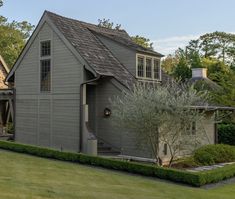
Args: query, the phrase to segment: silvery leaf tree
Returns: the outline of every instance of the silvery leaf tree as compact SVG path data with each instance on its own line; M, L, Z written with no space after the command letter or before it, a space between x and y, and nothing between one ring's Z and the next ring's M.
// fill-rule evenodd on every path
M205 115L204 111L196 109L197 105L203 106L207 105L206 100L207 94L204 92L198 92L192 87L176 83L177 82L169 82L168 84L162 85L156 85L144 83L140 83L136 84L131 92L126 92L116 98L111 100L113 112L113 121L120 126L125 129L136 134L137 144L143 143L149 146L158 166L161 162L160 155L160 144L162 143L167 144L170 152L170 166L173 159L178 155L180 151L185 149L190 150L200 145L202 139L206 139L202 123ZM197 129L201 132L190 134L189 130L192 126L190 125L196 122L197 124Z

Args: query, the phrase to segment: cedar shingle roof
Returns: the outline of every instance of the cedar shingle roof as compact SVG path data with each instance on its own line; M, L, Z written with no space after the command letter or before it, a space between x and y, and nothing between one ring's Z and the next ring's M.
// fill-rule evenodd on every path
M163 55L159 53L148 48L144 48L144 47L135 43L128 34L125 30L116 30L105 28L92 24L84 22L81 22L82 24L88 28L88 29L96 34L100 34L101 35L109 38L119 43L135 50L139 52L145 53L156 56L161 57L163 57Z
M92 32L90 29L92 25L72 19L60 16L56 14L46 11L46 13L50 19L53 23L59 30L64 36L73 46L87 62L98 74L112 76L118 80L119 82L128 87L132 87L133 84L136 80L134 76L120 63L104 45ZM120 35L127 35L126 31L122 31L106 30L109 32L113 32ZM99 27L100 30L105 29Z

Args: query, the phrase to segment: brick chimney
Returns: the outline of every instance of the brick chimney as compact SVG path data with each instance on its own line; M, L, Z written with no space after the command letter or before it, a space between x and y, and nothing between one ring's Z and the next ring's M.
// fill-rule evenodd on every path
M192 78L207 78L207 68L192 68Z

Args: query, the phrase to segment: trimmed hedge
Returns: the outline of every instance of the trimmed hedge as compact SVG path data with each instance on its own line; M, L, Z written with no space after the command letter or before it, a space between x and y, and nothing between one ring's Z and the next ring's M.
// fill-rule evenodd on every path
M235 124L220 124L218 127L218 139L219 143L233 145L235 146Z
M5 141L0 141L0 148L16 152L28 154L47 158L78 163L90 165L97 166L109 169L124 171L136 174L140 174L146 176L158 177L159 178L187 184L194 186L201 186L208 183L215 182L235 176L235 165L230 165L223 168L216 169L212 171L202 172L191 172L173 169L167 168L158 167L153 165L148 165L118 160L114 160L95 156L91 156L79 153L63 152L47 148L43 148L35 146L28 145L16 143Z
M218 163L230 162L234 162L235 160L235 147L233 146L221 144L217 144L215 145L209 145L203 146L198 149L194 152L194 156L193 156L195 161L203 165L212 165Z

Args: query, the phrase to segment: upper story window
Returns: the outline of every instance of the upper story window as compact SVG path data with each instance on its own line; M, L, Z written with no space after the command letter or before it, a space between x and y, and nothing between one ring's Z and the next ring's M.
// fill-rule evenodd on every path
M138 62L137 67L138 69L137 68L138 77L144 77L144 57L138 56Z
M136 71L137 77L141 79L152 80L160 80L161 78L160 60L157 58L149 56L141 55L137 55L137 67Z
M160 61L156 59L154 59L154 61L153 68L154 66L153 71L154 79L160 79L160 70L161 72L160 67Z
M49 41L44 41L42 42L41 43L41 50L40 48L41 53L41 57L48 56L52 55L51 54L51 42Z
M40 43L40 91L43 92L50 92L51 90L51 54L51 42L49 41L43 41L41 42Z
M40 70L41 76L41 83L40 88L41 86L41 91L44 91L49 92L51 89L51 60L49 59L45 59L47 60L41 60L40 62L40 66L41 72Z
M152 58L146 58L146 78L152 78Z

